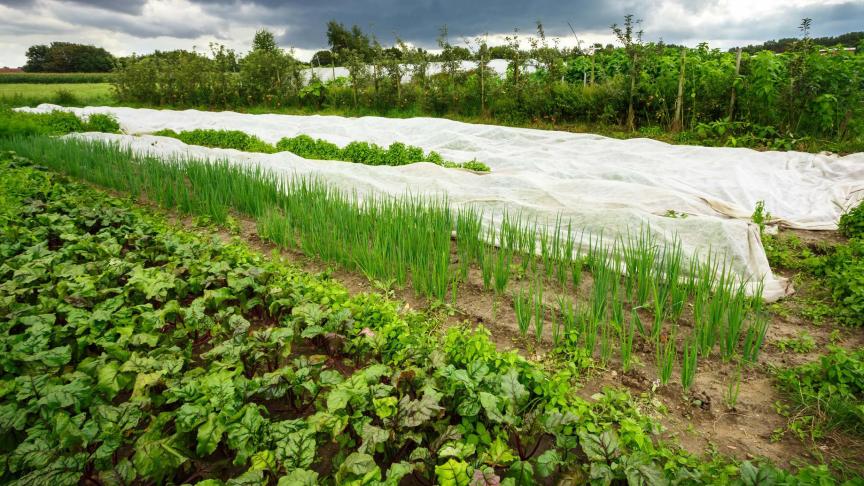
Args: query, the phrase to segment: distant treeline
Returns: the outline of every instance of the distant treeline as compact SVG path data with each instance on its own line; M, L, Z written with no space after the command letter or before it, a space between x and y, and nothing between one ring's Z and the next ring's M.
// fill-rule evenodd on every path
M116 64L116 58L104 48L88 45L65 42L53 42L49 45L33 45L26 52L27 62L23 68L25 72L38 73L90 73L109 72L113 70Z
M859 32L850 32L838 36L818 37L810 39L811 43L816 46L829 47L835 47L840 46L848 48L857 48L859 51L864 50L864 31ZM778 40L770 40L761 44L742 46L742 50L752 54L760 51L767 50L779 53L793 48L800 38L783 38ZM735 47L729 51L734 51Z

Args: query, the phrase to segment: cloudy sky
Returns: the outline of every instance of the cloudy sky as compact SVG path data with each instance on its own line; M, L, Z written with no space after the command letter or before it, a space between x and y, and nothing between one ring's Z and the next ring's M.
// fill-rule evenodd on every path
M214 41L245 53L256 29L264 27L276 32L283 47L294 47L299 58L308 59L316 49L326 47L325 23L332 18L349 25L355 24L377 36L382 43L390 43L396 35L416 45L433 48L439 27L447 24L453 43L487 33L493 42L517 29L526 34L532 34L536 20L542 20L549 35L560 36L563 46L575 43L568 22L584 43L613 41L608 26L630 12L642 20L647 39L695 45L702 40L721 48L798 35L796 28L802 17L813 18L813 36L834 35L864 28L864 0L427 0L285 0L0 0L0 66L21 66L25 61L25 51L30 45L55 41L80 42L102 46L117 55L178 48L205 48Z

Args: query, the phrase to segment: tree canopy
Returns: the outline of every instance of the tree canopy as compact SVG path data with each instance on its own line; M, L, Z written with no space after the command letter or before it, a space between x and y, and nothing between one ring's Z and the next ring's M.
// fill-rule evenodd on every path
M53 42L49 45L33 45L26 52L27 62L23 69L27 72L107 72L112 70L116 63L115 57L104 48L88 45L64 42Z

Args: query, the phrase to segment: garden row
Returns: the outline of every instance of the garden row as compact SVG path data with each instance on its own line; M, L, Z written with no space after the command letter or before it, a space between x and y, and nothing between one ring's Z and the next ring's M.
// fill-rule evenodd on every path
M424 154L422 148L395 142L386 148L367 142L351 142L343 148L321 139L314 139L305 134L284 138L272 146L256 136L233 130L197 129L188 131L159 130L153 134L178 139L190 145L234 149L249 152L272 153L288 151L307 159L343 161L372 165L400 166L420 162L428 162L448 168L460 168L481 172L490 172L489 166L475 160L459 163L444 160L435 150ZM46 113L19 112L0 108L0 138L16 135L62 135L70 133L91 132L119 133L121 127L113 116L102 114L91 114L84 121L73 113L57 110Z
M52 485L162 483L213 485L414 484L532 484L543 481L649 484L834 484L825 467L803 467L794 475L766 464L695 458L657 439L658 424L640 412L628 394L610 390L586 400L575 395L576 368L548 372L515 354L497 352L485 331L454 327L441 334L426 315L405 311L379 295L350 295L337 283L259 257L240 243L227 244L168 227L163 220L131 207L129 203L46 172L20 156L5 152L0 158L0 317L0 367L0 479L3 483Z
M682 386L689 388L699 359L708 359L715 351L725 361L756 361L768 327L759 287L751 297L723 258L711 254L685 261L680 243L661 246L648 228L636 229L629 237L614 241L585 235L581 229L559 219L550 231L545 223L512 214L485 225L483 213L471 207L452 208L446 200L403 197L371 196L361 200L316 180L302 177L284 179L259 167L190 159L163 160L101 142L37 137L0 140L0 147L13 150L62 173L139 197L184 213L203 215L223 225L234 211L256 221L261 236L283 246L360 273L389 286L412 287L416 293L437 302L454 301L471 268L482 275L482 286L495 294L496 303L513 304L525 344L532 327L534 339L592 356L598 352L603 363L609 363L616 349L623 369L630 367L634 342L644 341L656 349L658 374L665 385L679 360ZM580 285L590 277L590 287Z
M172 130L159 130L153 135L172 137L191 145L234 149L249 152L275 153L286 150L306 159L344 161L372 165L400 166L420 162L429 162L449 168L462 168L482 172L490 172L489 166L475 160L459 163L444 160L435 150L425 153L422 148L395 142L385 149L373 143L361 142L351 142L342 149L337 145L322 139L314 139L307 135L283 138L274 145L269 144L257 137L236 130L195 129L195 130L176 132Z
M73 113L58 110L47 113L33 114L35 113L18 112L8 108L0 108L0 138L25 135L60 135L70 133L86 132L90 131L94 132L117 133L121 130L119 124L111 115L97 114L90 115L86 120L82 120Z

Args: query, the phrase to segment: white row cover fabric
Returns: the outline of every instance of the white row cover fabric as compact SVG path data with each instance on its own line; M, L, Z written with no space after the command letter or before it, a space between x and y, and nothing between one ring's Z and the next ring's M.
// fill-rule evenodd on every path
M141 153L229 160L241 164L256 164L287 176L311 175L361 195L368 193L446 195L453 205L476 205L485 210L486 217L500 222L503 212L520 212L552 228L558 214L588 236L602 235L608 244L648 226L659 241L671 242L680 237L686 257L705 256L710 252L726 253L736 273L752 284L764 278L766 300L773 301L792 291L785 280L772 274L756 226L749 221L757 202L763 200L777 225L812 230L834 230L842 212L864 198L864 152L843 157L795 152L760 152L748 149L677 146L648 139L617 140L596 135L472 124L432 118L393 119L373 117L353 118L330 116L253 115L230 112L173 111L108 107L65 108L44 104L30 111L68 110L85 117L95 112L115 115L127 135L87 134L86 138L116 141ZM290 153L262 154L189 146L172 138L133 135L165 129L188 130L197 128L243 130L273 144L283 137L305 134L344 146L351 141L366 141L384 145L397 141L440 152L444 158L458 162L476 159L492 167L491 174L480 174L423 163L399 167L377 167L341 162L307 160ZM687 217L669 217L670 210Z
M304 82L309 82L313 76L322 81L325 82L340 78L349 78L349 72L347 68L339 66L334 67L323 65L305 69L303 73ZM502 78L506 75L510 61L503 59L491 59L487 64L488 73ZM426 72L427 76L431 76L442 72L444 68L442 63L438 62L432 62L428 64ZM414 71L414 65L408 64L402 64L401 66L404 73L402 80L403 83L408 83L412 79ZM477 69L477 62L465 60L459 63L459 70L463 72ZM537 68L535 60L528 60L525 65L521 68L524 72L533 73ZM372 74L372 66L367 66L367 74Z

